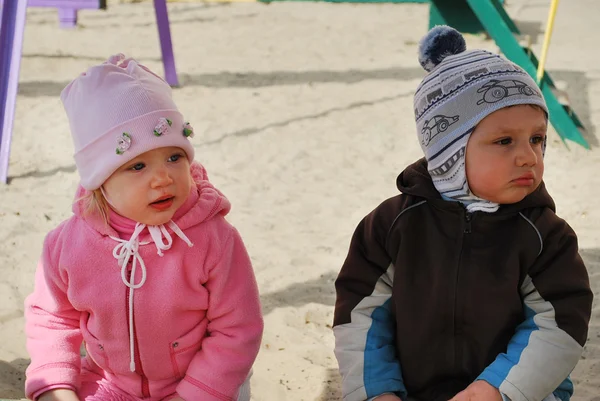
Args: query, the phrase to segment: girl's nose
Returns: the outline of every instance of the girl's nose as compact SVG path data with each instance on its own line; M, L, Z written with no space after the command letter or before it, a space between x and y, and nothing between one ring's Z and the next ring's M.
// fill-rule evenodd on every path
M173 180L169 174L167 169L163 167L156 169L156 170L153 175L151 185L154 188L164 187L173 183Z

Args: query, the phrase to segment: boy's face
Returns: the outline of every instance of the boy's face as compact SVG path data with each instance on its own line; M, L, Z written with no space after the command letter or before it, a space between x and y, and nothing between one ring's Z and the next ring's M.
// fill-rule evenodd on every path
M520 201L535 190L539 185L542 179L544 169L543 160L543 144L545 140L547 129L547 121L544 112L539 108L528 105L518 105L498 110L487 116L477 125L468 142L466 152L466 171L469 187L476 196L500 204L512 204Z
M166 147L151 150L138 156L123 165L111 175L103 185L104 190L110 201L112 208L121 215L147 225L159 225L167 223L182 204L186 201L191 189L192 181L189 162L184 151L177 147Z

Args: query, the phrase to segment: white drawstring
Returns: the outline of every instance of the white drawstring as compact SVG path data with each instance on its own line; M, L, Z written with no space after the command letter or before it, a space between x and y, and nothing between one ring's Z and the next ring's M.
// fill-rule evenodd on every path
M183 232L173 221L169 221L168 224L171 229L189 246L187 247L193 247L193 244L189 239Z
M164 225L156 226L147 226L141 223L137 223L133 233L128 241L111 236L109 237L118 242L113 251L113 255L118 261L121 267L121 277L123 282L129 289L129 312L128 316L129 326L130 366L130 371L135 372L134 335L133 316L134 294L134 290L142 287L146 281L147 273L145 264L139 252L139 246L148 244L151 242L139 242L139 236L144 229L147 228L156 247L158 255L162 257L163 252L171 248L173 241L171 236ZM185 242L190 248L194 245L178 226L173 221L169 221L168 224L175 234ZM138 284L135 283L135 275L138 261L142 270L142 277ZM128 280L126 276L127 270L127 265L133 255L132 269ZM162 241L164 236L166 241Z
M171 236L168 232L164 225L158 226L147 226L151 237L155 244L157 249L157 254L162 257L163 255L163 250L167 250L171 248L173 240ZM163 240L163 235L166 241L165 243Z

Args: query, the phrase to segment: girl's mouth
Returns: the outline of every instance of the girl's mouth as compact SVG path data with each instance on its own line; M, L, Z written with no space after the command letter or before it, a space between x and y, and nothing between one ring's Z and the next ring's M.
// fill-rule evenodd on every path
M169 209L172 205L174 200L174 196L165 196L156 201L151 203L150 206L158 210L164 210Z

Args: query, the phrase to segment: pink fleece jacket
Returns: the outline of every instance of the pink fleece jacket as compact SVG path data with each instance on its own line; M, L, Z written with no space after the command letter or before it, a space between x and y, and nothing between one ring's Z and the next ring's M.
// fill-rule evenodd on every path
M233 400L249 372L259 350L263 326L257 287L250 260L238 232L224 218L231 208L228 200L210 183L203 167L196 163L191 168L195 185L189 199L176 213L173 220L194 245L190 247L173 232L173 246L160 257L146 229L142 232L139 253L146 266L147 278L142 287L135 289L133 308L134 348L130 348L129 313L129 292L121 277L121 269L112 251L119 244L113 237L125 237L122 221L117 231L95 216L83 216L81 202L74 203L74 215L47 235L36 275L34 292L25 300L27 347L32 362L27 370L26 395L31 399L52 388L79 389L81 367L80 346L83 339L87 352L87 362L113 384L138 398L162 399L176 393L186 400ZM130 349L135 349L135 372L130 371ZM136 283L140 280L138 269Z

